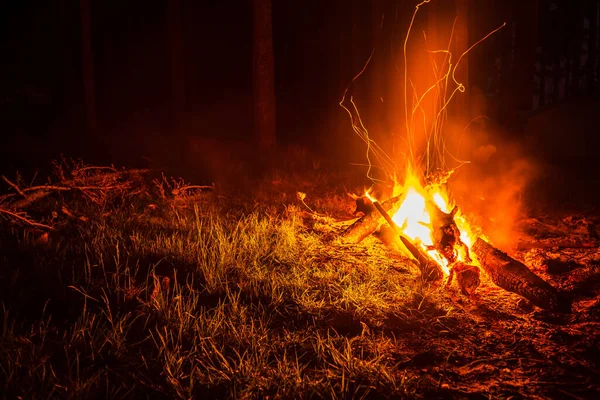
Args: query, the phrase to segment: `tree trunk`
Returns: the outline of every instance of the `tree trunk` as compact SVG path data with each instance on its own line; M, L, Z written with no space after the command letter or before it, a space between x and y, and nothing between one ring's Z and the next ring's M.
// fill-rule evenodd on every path
M254 111L254 122L255 136L260 151L274 152L276 144L276 110L274 76L274 65L272 23L272 7L271 0L253 0L254 18L253 77Z
M82 45L82 63L84 90L84 97L86 112L86 120L87 130L91 132L95 131L97 127L97 119L95 91L92 40L91 15L90 0L80 0L81 31Z
M518 112L529 112L533 106L532 102L535 92L534 82L536 55L536 48L538 44L539 18L539 0L531 0L520 4L516 8L516 26L515 61L515 78L513 82L514 101L515 107Z
M173 127L178 133L180 125L186 102L185 85L184 51L182 29L182 0L169 0L167 10L170 66L171 82L171 114Z

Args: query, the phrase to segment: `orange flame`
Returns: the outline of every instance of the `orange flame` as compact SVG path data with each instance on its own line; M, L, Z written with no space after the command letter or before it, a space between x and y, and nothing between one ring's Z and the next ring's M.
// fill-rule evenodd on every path
M470 46L454 61L450 48L457 18L452 26L447 48L426 50L430 56L444 54L441 65L435 56L431 58L433 76L416 76L416 82L411 78L413 70L428 71L421 68L409 68L407 46L418 10L431 0L420 0L414 10L403 45L404 130L402 153L388 155L370 136L352 96L347 97L350 87L365 71L372 58L373 52L362 69L352 80L339 104L349 114L354 132L366 143L367 175L374 183L378 180L371 174L374 161L387 178L396 182L401 171L406 168L406 177L403 184L396 187L403 195L401 205L392 218L402 234L439 264L443 271L448 275L454 263L461 262L477 265L477 260L470 259L470 248L477 236L482 236L454 206L442 184L423 184L425 176L429 176L434 171L441 171L450 174L460 166L469 162L452 153L446 142L447 131L444 127L448 111L447 107L456 94L466 90L465 85L457 80L456 71L464 57L476 46L504 27L504 23ZM446 162L447 155L459 166L452 168ZM426 47L437 45L428 42L424 33ZM365 196L375 201L368 191Z
M448 275L452 266L443 254L435 248L434 237L434 228L432 222L431 207L428 203L433 204L446 214L450 214L453 208L446 192L442 186L434 185L424 187L416 175L408 174L402 189L403 197L398 211L391 217L403 235L410 239L413 243L418 246L440 265L445 274ZM470 226L466 217L458 211L453 217L460 233L460 239L469 250L476 237L476 230ZM455 246L456 262L468 262L467 253L458 246ZM377 200L367 191L366 196L373 201Z

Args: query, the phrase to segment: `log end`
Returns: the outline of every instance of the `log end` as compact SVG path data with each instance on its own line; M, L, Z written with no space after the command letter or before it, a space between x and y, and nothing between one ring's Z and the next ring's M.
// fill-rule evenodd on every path
M472 296L481 283L480 278L480 269L476 266L463 264L459 264L454 267L456 278L462 294L466 296Z

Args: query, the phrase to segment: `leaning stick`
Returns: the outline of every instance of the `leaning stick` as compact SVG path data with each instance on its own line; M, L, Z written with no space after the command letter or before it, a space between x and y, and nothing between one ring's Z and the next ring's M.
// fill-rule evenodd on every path
M397 235L398 235L403 244L418 262L421 270L422 275L426 281L436 281L442 279L444 275L442 270L438 264L430 257L425 253L421 251L404 236L397 225L378 201L372 201L373 205L379 212Z

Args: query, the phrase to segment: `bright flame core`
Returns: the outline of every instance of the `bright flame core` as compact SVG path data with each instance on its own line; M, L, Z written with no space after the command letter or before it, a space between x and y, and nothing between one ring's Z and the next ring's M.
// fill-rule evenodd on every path
M391 217L403 234L419 247L438 263L447 276L452 266L447 258L435 248L434 237L434 228L431 213L433 204L446 214L450 214L452 210L451 204L445 191L441 186L432 186L424 187L416 176L409 174L402 189L403 197L398 211ZM460 233L460 239L469 250L475 238L475 233L464 216L457 212L454 216L454 221ZM468 261L466 252L460 246L455 245L456 262L474 263L474 261ZM375 200L368 192L367 195L371 200Z

